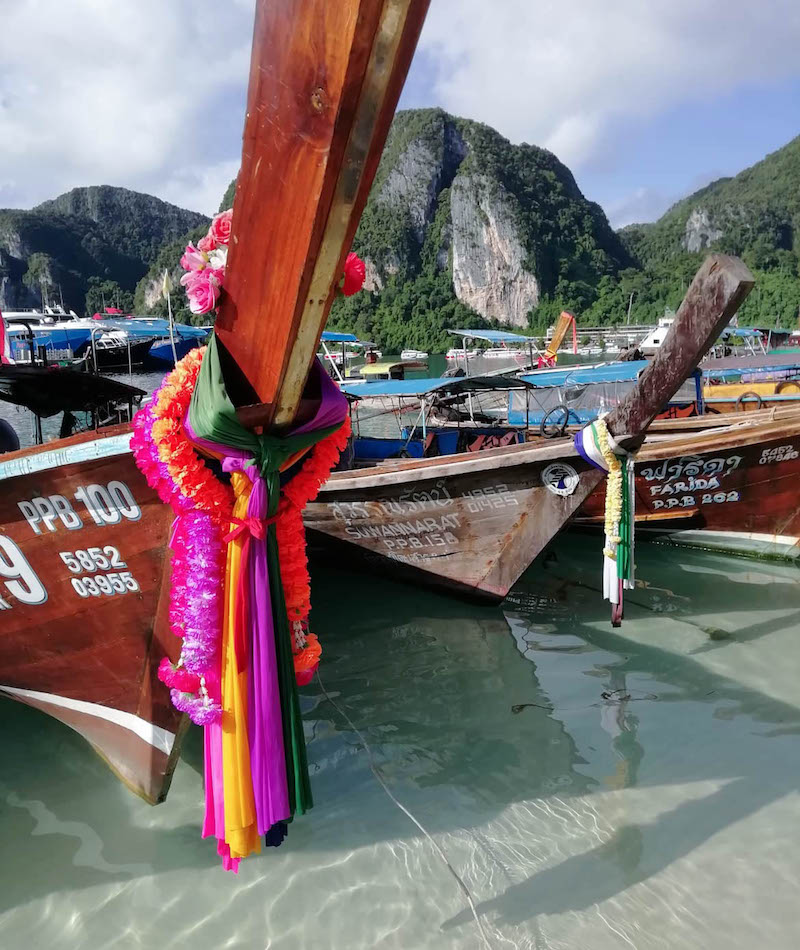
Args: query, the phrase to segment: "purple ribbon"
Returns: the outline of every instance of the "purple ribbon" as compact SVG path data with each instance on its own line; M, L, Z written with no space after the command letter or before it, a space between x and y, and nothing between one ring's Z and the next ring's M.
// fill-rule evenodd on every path
M584 429L580 429L574 436L574 446L580 457L582 458L593 467L607 473L607 468L603 465L599 464L596 460L592 458L586 449L584 443Z
M249 647L248 678L248 735L251 769L258 833L263 836L274 823L290 818L290 812L286 774L274 628L268 571L266 541L251 537L248 546L247 563L242 565L243 579L247 585L247 622ZM268 495L265 482L252 459L227 457L221 465L226 472L241 471L253 482L247 508L247 519L265 520L268 510Z

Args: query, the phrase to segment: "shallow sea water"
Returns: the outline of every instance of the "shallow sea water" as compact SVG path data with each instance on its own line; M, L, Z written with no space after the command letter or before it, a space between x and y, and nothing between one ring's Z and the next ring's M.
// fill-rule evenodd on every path
M598 591L601 546L597 536L574 534L561 537L527 574L502 607L479 607L376 577L355 576L327 565L314 565L314 626L324 645L324 687L368 740L376 766L393 793L428 830L472 893L490 947L564 950L796 948L800 943L800 707L800 591L797 567L643 544L637 550L640 585L630 594L623 628L612 629ZM0 881L0 948L15 950L32 948L239 948L269 950L399 948L449 950L485 947L462 892L430 842L391 801L374 777L357 735L315 682L302 690L315 809L295 822L284 845L244 862L238 877L219 869L212 844L199 838L202 805L200 733L190 731L167 803L152 809L123 789L77 734L31 709L3 700L0 738L0 834L4 858Z

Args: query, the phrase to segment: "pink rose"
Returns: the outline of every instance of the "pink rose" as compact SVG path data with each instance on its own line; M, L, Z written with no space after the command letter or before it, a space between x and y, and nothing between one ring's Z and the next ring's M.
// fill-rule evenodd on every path
M216 271L210 268L206 268L202 271L198 271L184 275L180 282L185 286L191 312L195 314L203 314L208 313L216 307L221 288L221 271Z
M212 235L209 233L198 241L198 249L204 253L208 253L216 249L217 245Z
M208 237L214 240L217 245L228 245L231 232L232 208L219 214L213 219L208 232Z
M187 271L198 271L203 269L207 263L207 257L201 250L197 248L190 242L186 247L185 251L180 260L181 267Z
M355 253L351 252L347 256L345 264L343 281L341 287L344 296L350 296L361 290L365 281L365 263Z

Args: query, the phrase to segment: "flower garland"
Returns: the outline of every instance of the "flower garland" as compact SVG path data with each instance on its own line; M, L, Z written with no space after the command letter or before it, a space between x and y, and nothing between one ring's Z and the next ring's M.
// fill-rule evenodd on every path
M233 211L229 209L219 214L213 219L206 235L195 245L190 241L179 262L186 272L181 278L180 283L185 288L191 312L198 315L208 314L216 308L223 287L227 262ZM351 251L346 258L343 275L337 286L337 291L348 297L362 289L366 278L365 262Z
M191 312L199 315L209 313L216 307L222 288L227 259L231 230L232 208L217 215L212 221L206 236L201 239L196 247L190 242L186 247L180 263L186 272L182 277L180 282L185 288Z
M165 658L159 669L159 678L170 688L173 704L200 726L218 720L221 713L217 691L208 684L217 681L222 615L222 589L225 566L223 535L230 527L234 497L230 486L218 480L198 454L183 425L206 348L194 349L167 375L150 403L135 416L131 446L137 465L162 502L169 504L177 516L171 546L173 551L169 617L172 632L184 640L179 663L174 666ZM328 477L351 433L350 421L347 417L342 426L317 444L282 491L283 500L275 526L287 613L293 632L294 667L299 685L309 682L320 661L321 647L316 636L308 631L310 588L302 511Z
M634 466L628 452L616 443L608 429L605 419L601 417L575 434L575 447L581 457L607 474L604 520L603 581L604 598L612 603L612 624L618 627L622 618L623 591L634 587L634 563L633 559L635 508Z
M153 400L151 433L159 461L163 464L171 483L171 493L187 499L184 508L196 508L206 512L221 526L229 523L233 506L233 494L229 486L219 481L199 457L186 436L183 425L205 351L204 347L191 350L165 378L161 386L154 395Z
M604 520L604 531L607 544L602 553L607 557L616 560L617 556L616 546L621 540L618 531L622 513L623 502L622 463L609 444L609 433L605 420L600 418L595 428L596 441L604 460L607 472Z

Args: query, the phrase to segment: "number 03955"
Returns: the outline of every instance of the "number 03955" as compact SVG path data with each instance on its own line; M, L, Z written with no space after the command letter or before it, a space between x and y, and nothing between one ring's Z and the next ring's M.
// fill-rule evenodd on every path
M80 577L72 577L71 582L72 586L76 593L82 598L109 596L131 592L138 592L140 588L138 583L130 571L124 571Z

